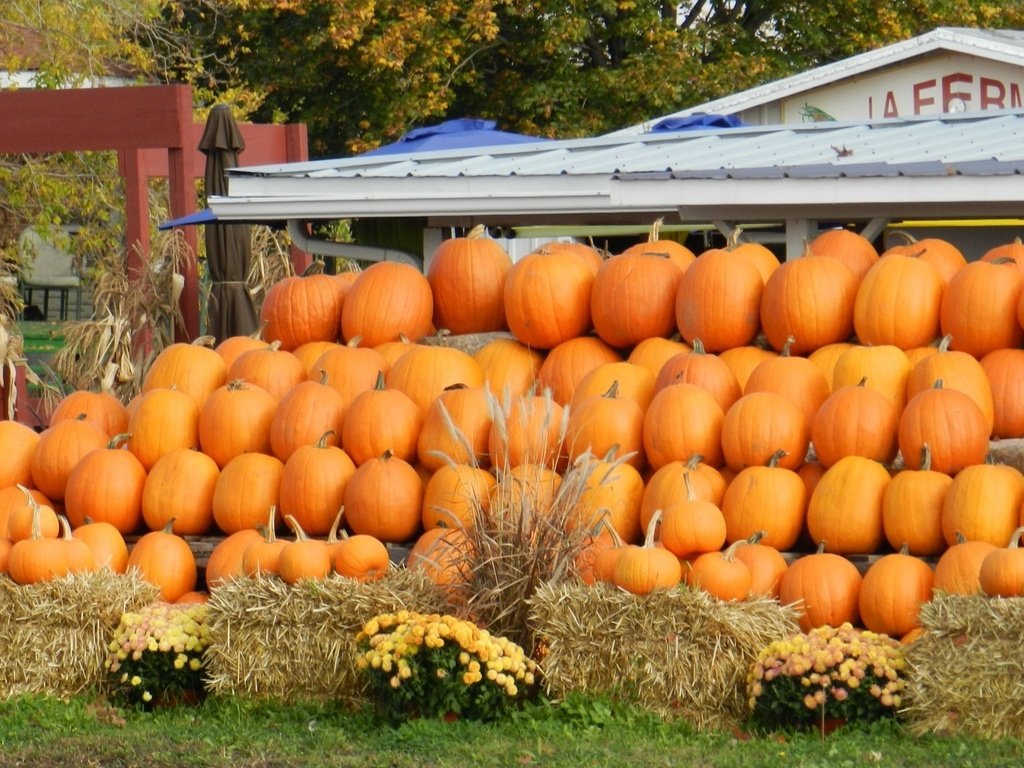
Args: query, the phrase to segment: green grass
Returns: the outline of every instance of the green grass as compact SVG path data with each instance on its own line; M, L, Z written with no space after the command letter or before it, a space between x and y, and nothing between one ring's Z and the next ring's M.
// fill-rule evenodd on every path
M893 722L863 728L848 726L824 738L814 734L750 738L746 734L694 733L682 723L667 723L643 711L599 699L576 698L558 707L535 705L498 724L414 720L397 727L384 726L368 712L352 712L327 702L283 705L228 699L210 700L197 707L177 707L151 712L117 709L101 699L76 698L66 702L37 696L0 703L0 766L146 767L261 766L280 768L296 766L418 768L470 768L540 766L553 768L591 766L716 766L724 768L759 766L958 766L1009 766L1024 763L1024 741L965 738L915 737Z

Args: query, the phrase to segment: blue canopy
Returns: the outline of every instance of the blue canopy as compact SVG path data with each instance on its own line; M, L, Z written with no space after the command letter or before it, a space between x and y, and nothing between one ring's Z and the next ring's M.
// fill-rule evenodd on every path
M212 223L218 221L210 208L204 209L182 217L163 222L158 225L158 230L163 231L182 226L196 225Z
M497 130L495 121L482 119L460 118L446 121L440 124L411 130L395 142L361 154L368 156L390 154L399 154L435 150L471 148L473 147L541 142L548 139L521 134Z
M648 132L663 132L706 129L711 128L725 128L742 127L746 124L739 118L733 115L725 115L702 113L696 113L692 115L667 117L654 124Z

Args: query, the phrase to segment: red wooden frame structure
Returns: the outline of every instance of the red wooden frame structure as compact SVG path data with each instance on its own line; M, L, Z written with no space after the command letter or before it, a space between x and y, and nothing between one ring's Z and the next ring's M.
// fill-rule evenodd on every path
M70 151L116 151L124 184L127 255L129 274L137 273L148 260L150 249L148 179L165 176L169 181L171 218L178 218L195 212L197 199L195 180L203 177L205 157L197 148L204 125L193 123L192 87L181 85L165 85L57 90L27 89L0 92L0 154L43 153ZM269 125L240 123L240 128L247 146L240 159L245 166L308 160L308 142L305 124ZM198 273L195 258L197 239L195 228L186 227L184 235L194 257L183 269L185 284L180 301L184 325L175 335L182 340L192 340L199 335Z

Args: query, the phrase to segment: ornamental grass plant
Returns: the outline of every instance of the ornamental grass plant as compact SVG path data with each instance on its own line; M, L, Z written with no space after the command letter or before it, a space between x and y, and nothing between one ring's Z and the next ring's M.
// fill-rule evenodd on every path
M538 667L521 647L503 637L493 636L472 622L449 615L426 614L403 610L375 616L355 637L358 649L357 666L365 673L371 698L381 713L396 724L410 717L462 717L475 720L497 720L536 692Z
M748 673L747 686L752 725L759 730L774 731L825 727L828 722L867 722L896 716L905 686L906 661L899 641L886 635L854 628L849 622L837 627L823 626L773 642L761 651Z
M207 605L202 603L182 604L155 602L138 611L125 613L109 644L105 667L110 676L115 697L128 704L149 708L157 704L199 700L205 693L203 674L203 654L209 644L209 632L206 625Z

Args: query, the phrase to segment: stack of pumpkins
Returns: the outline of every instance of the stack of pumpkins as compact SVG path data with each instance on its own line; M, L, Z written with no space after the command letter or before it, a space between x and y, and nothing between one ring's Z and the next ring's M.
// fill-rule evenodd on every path
M726 600L764 594L802 603L804 627L857 621L876 631L902 636L916 627L918 607L936 590L1014 594L1024 586L1005 561L1016 552L1024 500L1024 474L1012 466L986 463L991 438L1024 437L1024 245L1014 242L969 261L947 241L911 239L880 254L868 240L848 230L827 230L811 242L805 256L782 263L757 243L740 243L695 254L653 229L648 240L610 257L579 243L551 243L515 262L480 230L445 241L431 257L426 274L402 263L378 262L359 272L287 277L267 292L261 338L232 337L215 346L174 343L154 360L139 396L126 406L102 392L69 393L41 435L2 424L0 443L9 461L1 477L22 517L27 500L20 484L66 515L73 533L104 522L122 534L223 535L206 568L208 586L244 572L280 572L290 580L334 572L374 579L386 565L384 544L411 545L410 567L427 567L438 580L439 547L458 550L476 509L511 485L553 499L566 469L586 455L604 463L573 521L592 533L580 559L581 575L640 593L686 580ZM440 330L457 336L507 330L472 352L423 340ZM305 547L287 570L276 557L300 542ZM851 555L875 555L865 573ZM286 520L294 535L276 539Z

